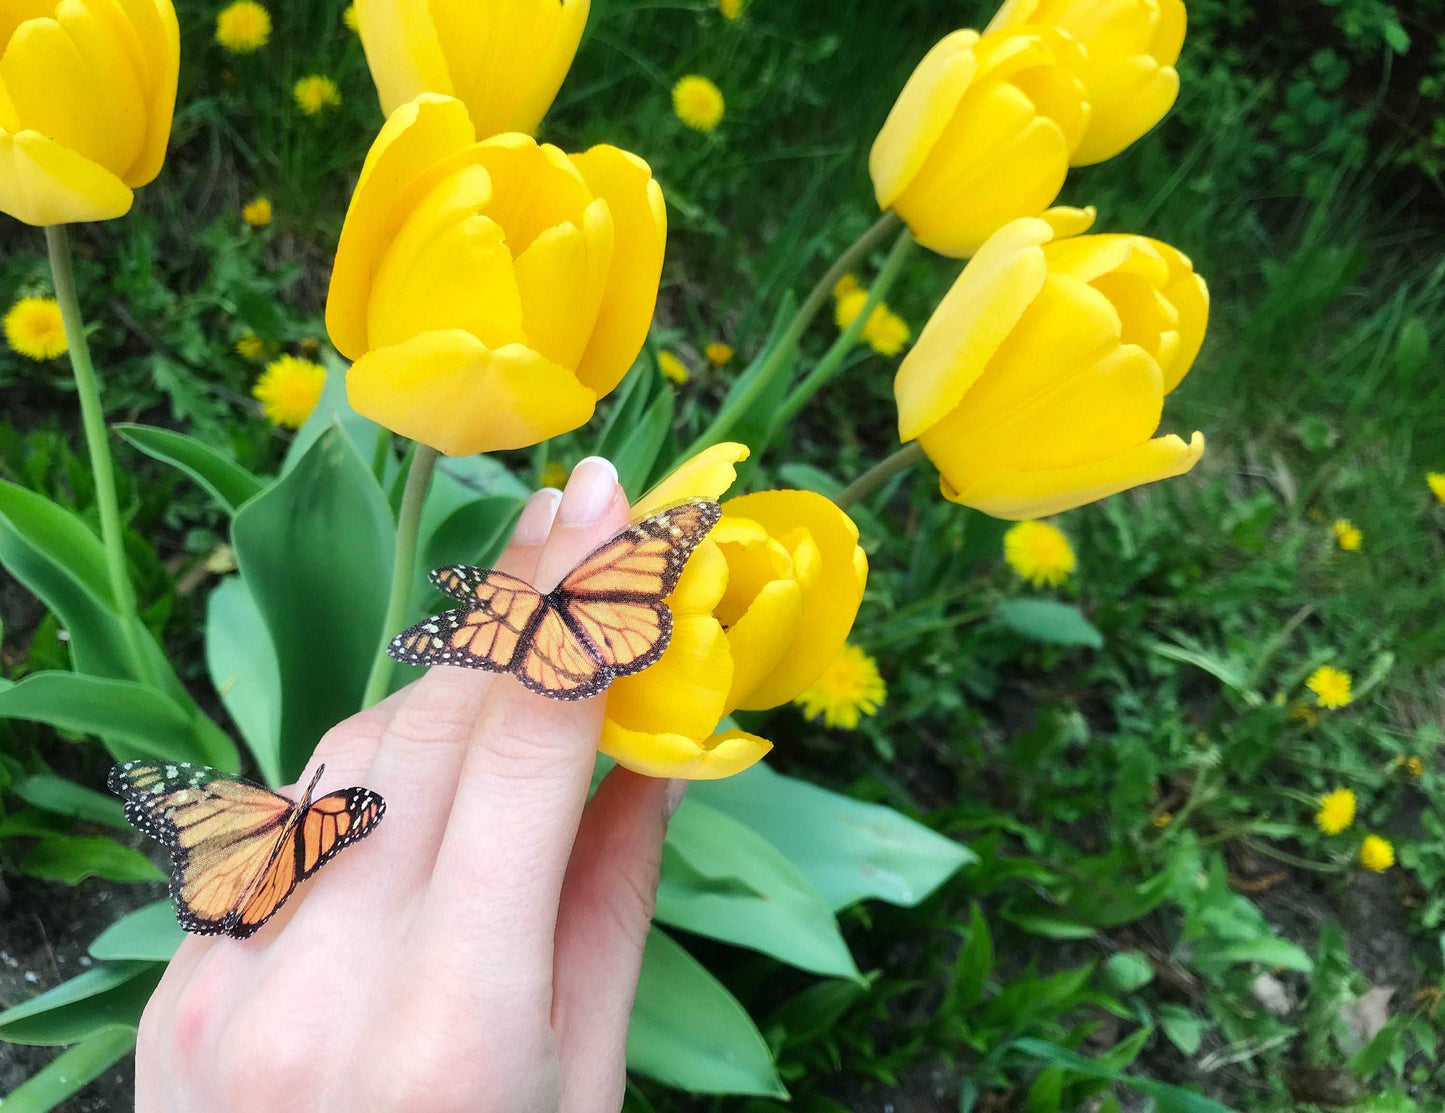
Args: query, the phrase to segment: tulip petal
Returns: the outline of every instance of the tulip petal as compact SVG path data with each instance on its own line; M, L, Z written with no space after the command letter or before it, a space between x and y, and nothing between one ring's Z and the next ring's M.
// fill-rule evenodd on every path
M726 632L733 665L732 684L727 696L725 713L729 713L759 689L790 650L797 636L804 603L804 590L796 581L779 579L768 583L756 594L747 610Z
M355 0L359 33L373 79L377 87L383 114L389 117L400 107L426 91L451 97L455 91L429 4L397 0Z
M368 344L373 349L398 344L420 333L457 328L467 330L491 350L512 343L528 343L512 258L499 225L474 211L490 195L490 179L480 166L472 166L443 180L414 210L389 247L374 278L368 316Z
M729 640L719 622L709 614L699 615L675 615L672 638L658 661L644 672L618 678L608 691L606 717L628 729L646 732L675 732L702 738L715 729L725 713L724 709L734 673Z
M590 340L578 366L578 377L601 397L615 388L634 362L647 336L655 307L666 242L666 207L661 188L643 159L614 147L601 144L571 158L593 194L606 201L614 223L616 247L612 254L605 291Z
M605 202L598 200L589 205L584 215L585 230L568 223L543 231L516 260L515 271L525 327L531 345L548 359L565 367L577 367L597 319L613 249L613 223Z
M675 617L697 614L711 616L725 593L729 572L727 562L719 547L709 538L701 543L687 562L674 591L666 600Z
M1019 520L1042 518L1091 503L1132 487L1188 473L1202 456L1205 444L1203 434L1196 431L1188 444L1175 434L1159 437L1103 461L1063 469L1031 471L995 471L979 479L962 492L954 489L946 478L941 480L942 496L1000 519Z
M369 352L353 365L347 375L348 398L356 411L401 435L429 445L451 456L525 447L585 424L595 408L595 396L578 382L573 374L516 343L491 351L471 333L454 329L421 334L403 343Z
M534 133L554 99L574 58L588 16L589 0L543 0L477 3L473 0L431 0L429 7L444 54L452 60L450 71L455 88L447 90L465 102L480 137L509 132Z
M724 514L760 522L773 536L782 537L801 527L806 529L822 554L822 568L812 589L806 593L795 639L781 661L760 684L737 703L739 708L750 710L770 708L789 701L808 687L836 657L853 625L866 583L866 559L861 561L857 527L845 513L824 496L809 491L777 490L758 492L730 500L722 506Z
M719 500L737 479L735 464L748 459L749 453L747 446L734 442L723 442L712 446L693 456L656 485L634 504L633 511L637 517L646 517L681 500L693 498Z
M1142 236L1127 234L1097 234L1061 240L1045 247L1044 252L1052 272L1067 275L1087 284L1114 271L1140 276L1154 286L1162 286L1168 279L1170 272L1169 263L1158 249L1162 244Z
M700 780L719 779L735 775L756 763L772 749L772 743L761 737L736 729L714 734L701 741L674 733L651 734L627 730L609 720L605 720L598 748L624 767L646 776Z
M1161 292L1177 310L1179 343L1173 358L1168 364L1160 364L1164 375L1164 390L1167 395L1176 388L1191 368L1202 345L1207 327L1210 303L1208 289L1204 279L1193 272L1191 260L1170 245L1152 241L1169 264L1170 278Z
M1152 56L1142 54L1111 60L1111 64L1092 64L1085 75L1094 108L1086 133L1071 158L1071 165L1079 167L1097 164L1118 154L1154 127L1167 113L1177 98L1180 78L1173 66L1160 66Z
M1040 214L1040 218L1049 224L1053 231L1055 241L1079 235L1087 231L1094 224L1098 212L1094 206L1087 206L1083 208L1064 206L1054 206Z
M409 214L398 202L411 187L424 188L436 175L436 163L474 144L475 136L463 103L446 97L424 95L398 109L387 120L370 149L348 209L334 262L326 309L327 330L337 349L349 358L358 359L368 351L367 320L372 279L384 248Z
M106 220L126 214L133 203L133 193L119 178L100 165L34 131L27 130L13 135L0 129L0 211L33 226Z
M540 144L519 132L494 136L480 143L475 150L475 158L490 174L494 182L493 200L486 213L505 229L508 244L514 258L526 251L537 237L552 227L569 222L580 229L584 224L584 215L593 198L585 181L569 159L560 149L550 144Z
M870 150L869 167L879 208L887 210L914 179L949 124L978 68L972 51L980 36L974 30L961 30L944 37L928 52L906 83Z
M147 184L160 173L168 145L177 91L180 47L177 15L171 0L116 0L127 16L142 57L138 74L147 97L147 118L145 142L139 155L124 176L125 183L134 188Z
M957 407L1044 285L1048 268L1040 246L1048 242L1054 232L1046 222L1036 219L1022 219L1006 225L985 242L945 296L900 367L895 380L900 440L910 442Z

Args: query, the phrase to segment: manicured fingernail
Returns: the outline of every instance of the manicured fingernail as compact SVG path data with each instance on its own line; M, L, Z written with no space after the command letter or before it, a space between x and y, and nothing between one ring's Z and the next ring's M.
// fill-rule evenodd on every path
M513 544L525 546L541 545L546 541L564 493L556 488L544 488L533 494L528 500L514 530Z
M689 782L684 779L673 779L668 782L664 798L664 817L670 819L678 809L687 791Z
M611 504L617 492L618 478L616 470L611 461L596 456L583 459L573 470L567 484L558 516L562 523L569 526L584 526L599 520Z

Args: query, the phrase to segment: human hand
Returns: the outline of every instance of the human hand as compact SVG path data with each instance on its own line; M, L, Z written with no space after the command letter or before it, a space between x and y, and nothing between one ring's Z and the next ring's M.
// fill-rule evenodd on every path
M332 729L321 741L300 783L323 761L328 768L318 792L362 784L386 798L387 818L371 837L339 856L249 940L188 936L170 965L141 1020L136 1056L137 1113L357 1112L606 1113L622 1106L626 1033L656 891L662 839L677 798L667 783L614 769L590 803L586 802L605 701L554 702L528 692L508 676L439 666L403 690ZM563 495L543 490L529 500L498 567L548 590L589 551L627 525L629 507L610 463L594 458L577 465Z

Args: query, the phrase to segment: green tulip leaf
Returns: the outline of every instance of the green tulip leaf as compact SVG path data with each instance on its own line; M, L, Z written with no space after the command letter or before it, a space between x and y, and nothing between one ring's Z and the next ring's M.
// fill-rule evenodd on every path
M627 1039L627 1061L629 1068L665 1084L695 1093L736 1094L787 1097L776 1072L771 1051L740 1002L673 939L655 928L649 934Z
M106 961L140 960L169 962L186 935L178 922L170 900L161 900L144 906L130 913L105 930L90 944L89 953L94 959Z
M114 1025L96 1031L64 1052L2 1099L5 1113L45 1113L82 1089L133 1050L136 1040L136 1028L129 1025Z
M1083 615L1077 607L1046 599L1012 599L1001 603L991 612L994 621L1031 640L1060 645L1100 648L1104 645L1103 636Z
M16 1043L53 1046L74 1043L115 1025L136 1026L146 1003L164 971L164 964L138 961L104 964L0 1013L0 1040Z
M419 576L432 569L449 564L466 564L488 566L504 548L524 504L523 500L511 495L495 495L473 500L460 506L441 522L422 543L423 558L418 569ZM424 600L431 588L413 594L417 601Z
M144 854L116 842L109 837L60 834L48 834L40 837L20 862L20 871L29 876L74 885L91 876L124 884L165 880L165 875Z
M281 725L282 690L280 673L270 632L244 581L238 576L228 576L219 583L207 598L205 637L206 664L212 683L256 760L265 780L272 785L282 784Z
M209 492L228 514L234 514L247 500L260 492L264 486L261 480L207 444L192 437L174 431L137 424L117 424L114 429L136 448L155 459L173 466L187 474Z
M778 849L835 912L869 897L908 907L918 904L960 868L978 859L969 849L884 806L860 802L781 774L760 763L740 774L723 780L692 783L687 799L711 806L746 825Z
M60 777L48 774L36 774L19 778L8 789L31 805L56 814L130 831L131 827L124 816L123 804L114 797Z
M653 471L658 457L673 427L675 397L672 389L664 389L657 394L634 426L630 427L610 457L617 469L620 482L630 499L635 499L642 494Z
M95 735L103 739L117 759L145 756L174 761L201 761L207 758L189 712L164 693L140 683L51 670L34 674L15 683L0 681L0 717L46 723L59 729Z
M331 428L317 437L308 451L277 482L249 501L233 519L232 536L241 575L269 632L283 686L277 768L282 782L298 775L324 732L359 709L368 672L381 644L392 562L394 526L386 501L369 468L340 428Z

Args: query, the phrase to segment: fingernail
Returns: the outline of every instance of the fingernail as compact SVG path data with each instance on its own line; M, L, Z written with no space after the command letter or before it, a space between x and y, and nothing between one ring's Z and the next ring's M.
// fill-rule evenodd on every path
M617 492L618 475L613 464L604 458L592 456L583 460L575 467L567 484L558 516L563 525L582 526L590 524L601 518L611 504Z
M546 541L564 493L556 488L544 488L534 493L528 500L514 530L513 544L525 546L541 545Z
M669 820L678 809L687 791L689 783L686 779L671 779L668 783L664 798L664 817Z

